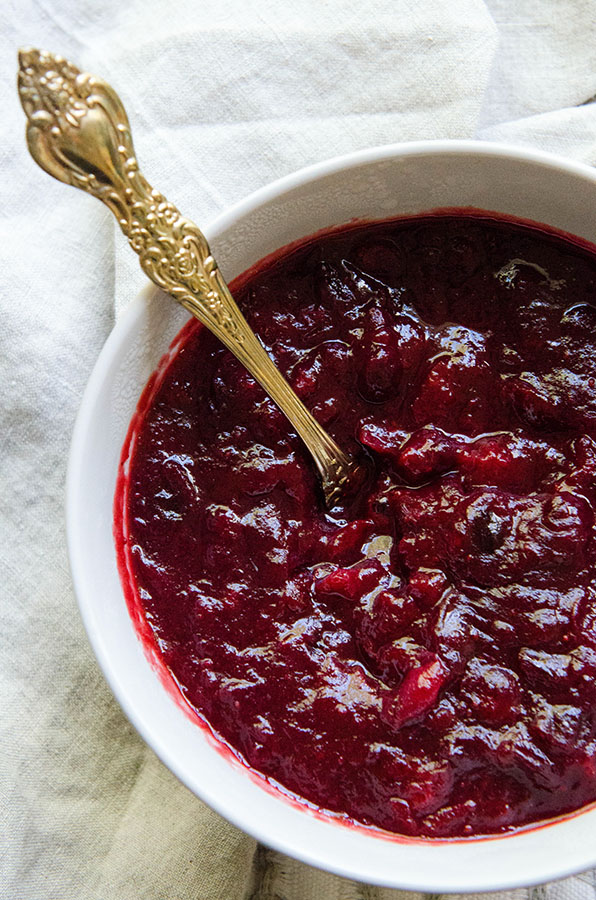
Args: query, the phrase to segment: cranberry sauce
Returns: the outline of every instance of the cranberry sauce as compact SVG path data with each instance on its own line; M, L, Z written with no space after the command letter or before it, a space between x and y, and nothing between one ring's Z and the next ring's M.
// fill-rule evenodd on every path
M311 460L279 411L237 361L204 328L191 328L141 419L128 477L127 546L134 586L161 655L187 701L249 765L317 806L400 834L439 837L497 833L570 811L596 800L596 304L596 257L571 242L527 226L473 215L436 215L351 228L313 240L250 273L236 293L248 319L298 394L343 448L368 459L372 479L353 509L326 514Z

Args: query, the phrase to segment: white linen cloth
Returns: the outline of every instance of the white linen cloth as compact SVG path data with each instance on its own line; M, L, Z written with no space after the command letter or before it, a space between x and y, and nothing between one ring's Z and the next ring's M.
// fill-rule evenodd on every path
M95 201L54 181L35 167L24 148L24 121L15 90L16 48L27 44L59 52L115 85L128 108L141 166L156 186L200 223L266 182L304 165L365 146L414 139L482 137L531 145L596 164L596 9L593 0L377 0L349 4L336 0L177 0L5 0L0 7L2 142L0 146L1 371L0 412L0 561L2 604L0 783L3 828L0 858L0 898L7 900L320 900L399 900L401 893L358 885L315 870L261 847L218 817L180 785L136 735L110 694L86 641L73 596L66 558L63 518L64 477L70 433L85 382L116 315L144 282L142 275L108 213ZM553 885L499 894L499 898L594 900L594 872Z

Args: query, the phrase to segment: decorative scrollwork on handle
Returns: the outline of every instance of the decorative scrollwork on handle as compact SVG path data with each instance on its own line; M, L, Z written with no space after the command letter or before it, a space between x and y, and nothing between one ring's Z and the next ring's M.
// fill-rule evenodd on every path
M138 168L127 115L118 95L106 82L82 72L67 60L43 51L29 49L20 52L19 95L28 120L27 139L31 154L49 174L98 198L111 209L150 279L184 305L195 309L198 302L217 330L218 336L241 342L243 338L237 308L229 303L229 292L202 232L160 193L151 187Z

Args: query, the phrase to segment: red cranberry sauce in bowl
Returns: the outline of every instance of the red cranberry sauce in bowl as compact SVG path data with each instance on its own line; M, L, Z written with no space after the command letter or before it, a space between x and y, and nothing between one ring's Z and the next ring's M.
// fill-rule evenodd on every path
M176 353L139 408L128 468L118 487L127 494L123 520L115 521L122 559L161 658L188 704L248 766L321 809L403 835L446 838L501 833L566 813L596 800L596 545L596 255L573 241L515 221L462 213L430 215L356 226L316 237L256 267L235 284L235 294L247 318L297 393L343 448L368 460L370 482L348 510L325 511L310 458L280 412L228 351L195 322L186 327Z

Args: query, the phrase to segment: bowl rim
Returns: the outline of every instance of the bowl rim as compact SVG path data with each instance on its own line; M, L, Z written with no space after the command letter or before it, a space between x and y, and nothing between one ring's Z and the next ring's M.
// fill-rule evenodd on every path
M426 156L478 156L527 161L543 167L561 169L592 181L596 180L596 170L588 164L545 151L512 144L471 139L443 139L437 140L412 141L378 145L329 158L298 169L262 186L228 207L211 220L204 229L211 241L233 224L236 218L251 212L257 207L306 182L318 180L343 169L351 169L367 163L400 157Z
M550 857L527 866L527 875L520 881L518 866L514 866L515 875L505 870L496 878L462 878L447 883L430 869L421 877L404 877L398 871L389 881L386 872L377 875L371 868L363 874L362 862L328 860L318 847L296 849L290 837L283 834L272 834L265 822L255 821L245 809L224 803L210 785L199 785L184 769L166 740L155 734L135 708L125 687L112 672L109 652L95 626L92 600L83 586L77 511L78 495L84 469L85 439L104 380L111 367L114 351L120 344L123 335L132 329L141 308L158 289L148 282L122 312L99 353L83 394L73 430L67 466L65 500L67 550L75 594L88 639L105 678L124 713L145 742L185 786L227 820L262 843L308 864L341 876L381 886L406 890L451 893L505 890L563 878L596 865L596 844L590 856L569 854L565 864ZM546 152L508 144L471 140L439 140L386 144L355 151L304 167L259 188L223 211L204 228L208 241L214 241L238 219L291 190L340 171L399 157L424 156L478 156L525 161L578 176L596 185L596 172L589 165ZM521 830L508 834L452 841L421 841L430 850L439 846L465 844L472 849L482 843L511 843L530 832ZM592 812L596 822L596 810L587 807L573 815L576 819ZM538 828L555 828L569 819L540 824ZM408 840L400 845L407 850Z

